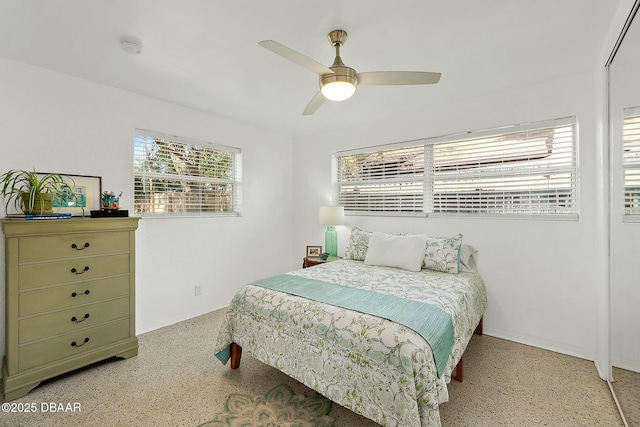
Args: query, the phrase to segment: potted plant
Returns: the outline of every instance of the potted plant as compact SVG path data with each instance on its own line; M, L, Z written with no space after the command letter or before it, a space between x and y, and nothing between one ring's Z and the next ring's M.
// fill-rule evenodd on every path
M116 196L114 192L110 191L104 191L101 195L101 202L103 210L119 210L119 200L122 195L122 191Z
M16 210L20 210L26 214L41 214L53 212L53 207L54 201L58 198L63 201L68 201L76 198L73 191L74 183L69 177L70 182L58 174L39 174L35 171L19 170L11 170L0 176L0 184L1 188L0 195L6 200L5 207L5 212L12 201Z

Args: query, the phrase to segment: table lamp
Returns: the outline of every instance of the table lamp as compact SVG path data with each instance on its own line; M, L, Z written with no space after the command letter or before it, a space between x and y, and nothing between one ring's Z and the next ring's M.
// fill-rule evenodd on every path
M321 206L319 212L319 225L326 225L327 229L325 233L325 251L331 256L337 256L337 250L338 246L337 241L337 233L335 229L335 225L342 225L344 221L344 207L340 206Z

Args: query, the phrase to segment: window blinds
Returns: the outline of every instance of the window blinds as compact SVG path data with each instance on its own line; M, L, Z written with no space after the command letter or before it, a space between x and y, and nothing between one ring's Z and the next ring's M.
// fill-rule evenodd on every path
M636 215L640 215L640 107L630 109L626 109L624 114L622 139L623 145L623 154L622 159L624 175L624 215L627 217Z
M138 131L134 137L134 209L136 213L144 214L191 215L206 214L240 214L240 150L228 147L223 147L145 131Z
M577 166L575 117L550 121L470 133L451 137L443 137L396 147L388 146L375 150L336 153L336 181L337 203L344 206L346 212L356 213L439 214L468 214L530 216L577 217L578 210L577 191Z
M368 152L339 156L337 160L337 176L339 189L338 196L338 204L344 206L345 211L358 212L422 212L424 204L425 154L425 145L417 145L408 147L384 149Z
M433 213L471 213L531 215L548 214L577 214L575 129L571 123L506 133L493 136L467 139L436 144L433 149L434 183Z

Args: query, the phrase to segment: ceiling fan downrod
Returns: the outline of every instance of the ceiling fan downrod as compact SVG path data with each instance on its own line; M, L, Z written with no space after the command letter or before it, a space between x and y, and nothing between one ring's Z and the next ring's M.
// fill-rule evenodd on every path
M320 85L323 95L331 100L342 100L350 97L358 83L357 74L355 70L345 65L340 56L340 47L347 41L347 33L343 30L333 30L327 36L330 43L336 50L336 56L333 63L329 68L334 72L330 74L321 74L319 77ZM327 92L327 85L337 84L343 87L350 87L348 95L342 95L343 91L336 97Z

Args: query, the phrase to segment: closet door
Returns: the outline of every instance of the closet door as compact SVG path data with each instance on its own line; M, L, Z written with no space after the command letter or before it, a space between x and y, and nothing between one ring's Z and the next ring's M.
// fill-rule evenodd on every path
M610 293L611 334L610 353L613 380L612 387L629 426L640 426L640 12L635 17L625 33L624 38L609 67L609 94L611 181L611 219L610 223L611 251L610 268L611 272Z

